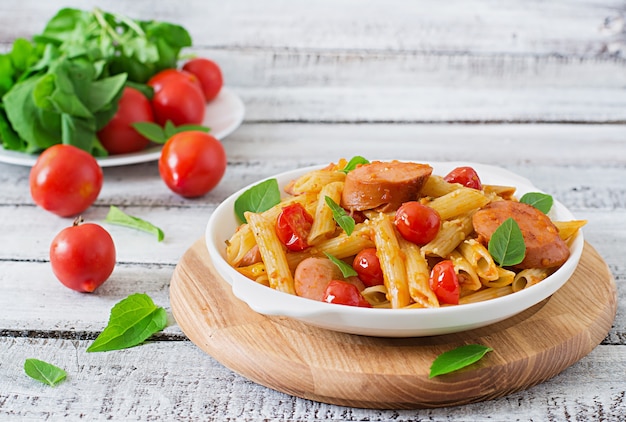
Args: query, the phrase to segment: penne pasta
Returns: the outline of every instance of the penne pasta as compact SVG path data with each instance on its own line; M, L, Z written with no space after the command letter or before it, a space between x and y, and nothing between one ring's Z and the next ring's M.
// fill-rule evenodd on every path
M508 295L514 292L511 286L502 286L504 287L489 288L483 289L473 293L460 298L459 300L459 304L466 304L484 301Z
M501 267L497 267L498 274L498 278L494 280L489 280L481 279L483 286L493 288L501 287L509 285L513 283L516 273L512 271L505 269Z
M328 206L325 199L326 196L330 197L335 203L339 203L341 199L341 194L343 186L343 182L333 182L324 186L321 190L318 196L314 219L307 241L308 245L314 245L325 239L335 232L337 226L333 216L332 210Z
M457 248L460 243L470 235L473 231L472 219L470 213L453 220L443 222L441 227L436 237L430 242L420 248L425 256L437 256L443 258L447 257L451 252Z
M293 184L290 188L291 193L295 195L299 195L303 193L312 192L314 193L319 192L327 185L334 182L344 182L346 174L340 171L330 170L317 170L308 173L295 180Z
M516 292L522 290L538 283L544 279L552 272L548 269L531 268L533 269L525 269L516 274L513 281L512 286L513 291Z
M553 221L554 225L558 228L559 237L564 240L567 240L577 233L579 229L580 229L588 222L585 220L573 220L569 221Z
M458 280L461 288L461 296L463 296L478 290L483 286L473 266L457 251L453 251L449 257L453 264L456 272L458 276Z
M430 287L429 282L430 271L427 261L422 255L418 246L398 236L398 240L400 248L404 255L406 265L407 281L410 295L413 301L418 305L425 308L430 307L439 307L439 302L436 296Z
M434 199L428 205L439 213L442 220L448 220L462 215L478 209L486 205L490 201L482 192L475 189L462 187L449 193Z
M440 197L452 192L455 190L462 188L462 185L455 183L449 183L444 180L443 177L435 175L431 175L425 183L420 192L423 196L437 198L435 197Z
M491 255L487 249L481 243L474 239L468 239L459 244L458 250L474 269L478 276L482 280L493 281L499 278L498 268Z

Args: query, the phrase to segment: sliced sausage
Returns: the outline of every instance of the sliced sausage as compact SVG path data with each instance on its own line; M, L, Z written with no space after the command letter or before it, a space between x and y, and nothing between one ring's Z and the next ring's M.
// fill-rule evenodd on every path
M354 285L361 291L366 287L358 277L350 277L345 279L336 264L326 258L316 257L308 257L298 264L294 273L294 280L296 295L320 301L323 300L325 290L331 280L338 280L347 282Z
M509 217L513 218L519 226L525 242L526 252L524 260L515 267L520 268L549 268L561 266L569 257L570 251L566 244L558 235L558 230L547 215L530 205L512 201L495 201L473 214L473 225L474 229L484 243L488 242L495 230Z
M415 200L421 188L433 171L432 167L426 164L395 161L385 162L376 161L358 167L347 174L341 200L341 205L351 211L360 211L376 209L384 212L396 209L404 202Z

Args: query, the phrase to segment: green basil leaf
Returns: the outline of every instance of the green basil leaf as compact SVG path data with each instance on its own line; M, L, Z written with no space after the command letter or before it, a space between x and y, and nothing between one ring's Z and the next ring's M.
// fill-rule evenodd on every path
M354 268L343 261L326 252L323 253L340 269L344 278L345 278L353 276L358 276L357 272L353 269Z
M156 123L152 122L136 122L132 124L132 127L149 140L160 144L164 144L168 139L163 128Z
M167 138L168 139L170 138L177 133L175 124L171 120L167 120L164 126L164 131Z
M56 385L65 379L67 375L66 371L52 364L33 358L28 358L24 363L24 372L30 377L41 382L52 386Z
M361 156L353 156L346 165L341 171L347 174L349 172L353 170L359 165L363 164L367 164L371 163L368 160Z
M164 329L167 324L167 315L164 309L155 305L151 298L145 294L138 293L129 296L116 304L111 310L110 318L106 327L88 348L86 352L97 352L117 350L133 347L142 343L152 335Z
M355 220L350 216L346 212L343 208L336 203L333 199L326 195L325 200L326 204L328 205L332 212L334 219L337 223L346 233L349 237L351 235L355 227Z
M549 212L552 207L553 203L553 197L550 195L538 192L530 192L525 194L520 198L520 202L525 203L534 207L546 214Z
M443 353L435 359L430 368L429 378L431 378L458 370L474 363L481 359L486 353L494 349L482 345L474 344L469 345L465 345Z
M111 205L108 213L105 219L106 222L132 228L154 234L160 243L164 238L164 233L161 229L149 222L139 218L127 214L115 206Z
M519 264L525 258L526 249L522 233L516 221L509 217L494 231L488 244L488 250L496 262L501 266L509 266Z
M258 184L245 191L235 200L234 209L236 215L240 221L246 223L244 213L248 211L257 213L265 211L280 203L280 192L277 180L272 178Z

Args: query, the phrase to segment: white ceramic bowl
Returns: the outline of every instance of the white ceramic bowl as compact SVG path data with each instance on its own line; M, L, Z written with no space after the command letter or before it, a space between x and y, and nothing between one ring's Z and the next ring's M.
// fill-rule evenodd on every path
M206 228L206 244L214 266L222 277L232 285L233 293L255 311L262 314L289 317L311 325L346 333L384 337L413 337L445 334L473 329L495 323L515 315L546 299L560 288L572 275L579 261L583 247L583 235L579 232L571 247L571 255L567 262L552 275L536 285L510 295L477 303L431 309L377 309L346 306L316 301L284 293L259 284L245 277L232 268L225 260L225 241L231 237L238 225L234 210L234 201L251 185L231 195L213 213ZM465 165L472 166L478 173L484 184L508 185L517 187L516 196L520 197L527 192L540 192L528 180L502 168L475 163L437 162L431 164L434 175L444 175L457 166ZM574 215L555 199L549 215L554 220L574 220ZM288 182L309 171L324 167L317 166L286 172L275 176L281 188Z

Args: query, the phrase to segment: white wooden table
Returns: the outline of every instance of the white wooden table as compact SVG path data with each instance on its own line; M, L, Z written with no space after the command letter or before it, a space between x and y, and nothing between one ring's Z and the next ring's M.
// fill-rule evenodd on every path
M79 294L61 286L50 270L48 249L53 236L71 223L34 206L28 188L29 168L0 163L0 420L372 420L548 420L624 420L626 413L626 300L624 256L626 252L626 4L622 1L409 1L369 1L329 0L306 2L236 0L225 2L199 0L114 2L21 0L0 2L0 51L6 51L15 38L36 34L62 4L88 9L100 3L101 8L138 18L165 20L186 26L194 40L193 52L215 59L222 66L227 84L246 102L245 124L223 141L228 155L228 170L219 186L201 199L185 200L170 192L160 180L155 162L104 169L105 184L96 204L83 214L85 219L102 223L115 239L119 259L112 277L95 294ZM525 176L569 207L577 217L589 220L584 237L606 260L617 282L620 302L614 326L604 341L587 356L548 382L500 399L456 408L402 411L353 409L295 398L255 384L230 371L190 342L173 320L168 296L169 280L180 257L202 234L213 209L232 192L262 177L303 165L320 164L355 155L378 158L399 158L426 161L461 160L499 165ZM170 326L142 346L115 352L86 354L85 349L106 324L112 305L134 292L145 292L169 312ZM102 222L111 203L162 227L167 236L163 244L142 233ZM23 361L31 356L65 367L69 378L53 389L25 376Z

